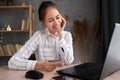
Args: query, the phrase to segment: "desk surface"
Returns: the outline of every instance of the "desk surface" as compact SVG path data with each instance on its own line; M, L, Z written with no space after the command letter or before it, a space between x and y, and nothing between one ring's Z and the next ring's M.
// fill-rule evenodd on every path
M31 79L26 79L25 76L26 70L9 70L7 66L1 66L0 69L0 80L29 80ZM56 70L58 70L70 67L77 65L78 64L72 64L72 65L61 67L58 68L51 72L41 71L39 72L42 72L44 75L43 79L39 79L42 80L50 80L53 78L51 77L59 76L56 72ZM104 79L102 80L120 80L120 70L112 74Z
M26 70L9 70L7 66L1 66L0 69L0 80L29 80L31 79L26 79L25 76ZM40 71L41 72L45 75L44 76L42 79L43 80L50 80L53 78L51 77L59 76L56 72L56 70L58 70L70 67L78 64L71 64L73 65L65 66L57 68L53 71L52 72ZM41 80L41 79L40 78L40 80Z
M104 79L105 80L120 80L120 70L119 70L115 72Z

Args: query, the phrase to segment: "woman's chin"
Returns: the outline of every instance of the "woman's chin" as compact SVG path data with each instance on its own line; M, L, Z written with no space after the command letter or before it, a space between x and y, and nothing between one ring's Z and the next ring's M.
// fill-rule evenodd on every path
M56 30L57 32L61 30L61 28L57 28Z

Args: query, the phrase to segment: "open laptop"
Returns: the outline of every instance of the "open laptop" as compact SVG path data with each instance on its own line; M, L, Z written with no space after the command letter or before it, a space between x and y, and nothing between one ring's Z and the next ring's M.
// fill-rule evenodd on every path
M101 75L100 80L101 80L107 76L120 69L120 24L119 23L115 23L115 27L114 30L110 43L107 54L104 64L104 65Z
M99 63L93 63L89 62L85 63L79 65L64 69L57 71L58 73L64 76L67 76L80 79L87 80L102 80L106 77L119 69L120 69L120 24L116 23L115 24L114 32L113 32L111 40L109 46L106 58L104 64L105 65L103 65Z
M68 76L74 78L85 80L98 80L102 69L102 64L98 63L87 62L87 63L80 64L69 68L64 69L57 71L58 73L64 76Z

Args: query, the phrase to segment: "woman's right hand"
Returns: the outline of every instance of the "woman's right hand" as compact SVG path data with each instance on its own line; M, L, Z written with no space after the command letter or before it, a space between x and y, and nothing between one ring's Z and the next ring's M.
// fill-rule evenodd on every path
M57 61L53 62L49 62L47 61L45 62L37 62L35 68L36 69L48 71L52 71L58 67L62 67L64 65L62 63Z
M61 67L62 65L62 63L55 61L57 62L45 62L44 65L44 69L47 71L52 71L58 67Z

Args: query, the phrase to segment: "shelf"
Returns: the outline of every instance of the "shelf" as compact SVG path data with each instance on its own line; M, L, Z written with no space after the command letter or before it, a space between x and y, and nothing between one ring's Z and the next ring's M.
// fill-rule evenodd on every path
M0 30L0 32L28 32L30 31L26 31L18 30L14 30L8 31L4 30Z
M29 6L0 6L0 9L4 9L2 10L7 9L29 9Z
M4 12L4 11L7 12L8 11L9 12L10 11L10 12L15 10L15 12L17 11L18 12L19 10L22 11L25 10L28 13L28 18L29 18L29 24L27 23L28 27L26 25L27 29L24 30L24 29L21 29L20 27L17 27L17 25L15 26L16 27L11 29L11 31L7 31L7 29L2 27L0 27L0 57L2 56L2 57L8 57L14 55L15 52L12 51L12 50L17 51L18 49L16 49L14 50L15 47L15 44L21 44L24 45L26 41L27 41L32 35L33 34L34 27L33 27L34 26L34 22L33 22L34 21L34 11L33 8L31 4L27 5L27 6L23 6L21 5L21 6L0 6L0 10L2 14L2 12ZM10 54L9 51L5 49L8 49L8 48L5 48L8 47L8 44L12 44L12 45L14 48L11 49L10 51L12 51ZM7 18L7 16L11 16L11 15L8 15L6 16L6 14L4 15L4 13L3 14L2 16L5 16ZM9 50L11 47L9 47ZM25 16L27 15L25 14ZM1 49L1 47L3 48ZM6 11L5 10L6 10ZM15 13L16 14L16 13ZM24 17L24 16L23 16ZM26 17L25 17L26 18ZM1 18L2 19L2 18ZM20 20L21 21L21 20ZM12 21L13 22L13 21ZM6 22L7 23L7 22ZM2 29L3 28L3 29ZM6 52L7 51L7 52Z
M30 15L28 15L30 20L29 21L29 30L28 31L14 30L10 31L6 31L0 30L0 32L7 32L5 33L10 32L29 32L29 37L31 37L33 33L34 27L33 29L34 21L33 23L34 19L34 11L32 5L33 4L30 4L26 6L19 5L21 6L0 6L0 11L5 10L24 10L22 9L28 10L28 14Z

